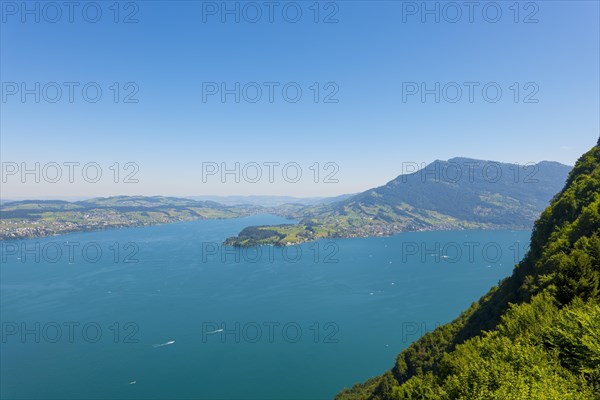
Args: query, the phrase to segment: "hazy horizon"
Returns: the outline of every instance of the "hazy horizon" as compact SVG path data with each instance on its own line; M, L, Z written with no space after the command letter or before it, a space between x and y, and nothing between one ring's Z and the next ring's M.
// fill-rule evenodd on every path
M96 189L99 183L81 182L74 184L63 184L61 189L57 189L61 183L44 182L40 166L40 182L31 182L31 175L21 176L21 171L17 171L15 175L5 176L3 164L2 178L8 181L12 178L19 177L27 182L11 182L3 183L3 190L6 191L8 185L9 192L14 187L36 187L45 186L59 193L53 194L48 193L32 194L0 194L0 200L4 201L13 200L66 200L77 201L100 197L129 196L158 196L187 198L196 197L286 197L301 199L308 199L329 198L359 193L377 187L382 186L402 175L413 173L440 159L435 158L428 162L404 162L399 166L400 172L385 181L378 180L372 184L365 182L366 186L352 192L335 192L327 191L316 192L306 196L302 191L298 192L293 182L280 183L277 192L257 191L257 184L243 181L243 176L240 169L240 182L221 182L209 184L198 184L222 189L207 193L198 193L194 194L165 192L159 193L149 189L139 193L135 189L139 187L139 182L132 185L108 185L108 193L95 191L89 192L89 188ZM545 160L522 162L512 162L500 160L485 159L463 156L454 156L442 161L458 158L472 159L494 163L502 163L518 165L536 164L542 162L556 162L571 167L574 163L565 163L553 160ZM246 186L247 192L226 192L230 190L235 190L241 187ZM64 194L63 188L76 189L76 193ZM274 185L266 184L262 186L271 189ZM66 172L69 166L61 166ZM336 188L340 186L339 184L329 186ZM126 190L118 191L118 186ZM79 193L83 189L87 193Z

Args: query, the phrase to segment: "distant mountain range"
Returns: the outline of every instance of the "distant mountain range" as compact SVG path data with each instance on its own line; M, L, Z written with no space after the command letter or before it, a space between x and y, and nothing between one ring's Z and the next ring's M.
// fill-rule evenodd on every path
M190 196L187 198L203 201L213 201L225 205L233 206L238 205L252 205L266 207L276 207L288 204L305 205L325 204L345 199L351 197L351 194L346 194L333 197L315 197L303 198L288 196L255 195L243 196Z
M245 228L238 236L227 239L226 244L236 246L249 246L265 244L284 245L325 238L382 236L407 231L476 228L499 228L522 229L529 228L556 192L561 188L571 167L554 162L546 162L525 166L462 158L455 158L447 161L436 161L416 172L399 176L385 185L354 195L344 195L328 198L299 198L284 196L209 196L190 198L155 196L118 196L77 201L45 200L2 201L0 209L0 240L31 238L81 231L151 225L200 219L231 218L261 213L268 213L299 220L300 224L252 227Z
M245 205L252 205L264 207L275 207L288 204L299 205L312 205L329 203L345 199L354 194L344 194L331 197L299 197L287 196L265 195L213 195L170 197L178 199L188 199L200 201L210 201L228 206ZM35 199L35 201L56 201L79 202L97 199L90 196L42 196ZM4 198L0 197L0 205L6 203L21 201L31 201L31 198ZM155 197L164 197L162 196L143 196L148 198ZM123 198L129 196L115 196L115 198ZM141 197L139 196L130 196L133 197Z
M446 161L437 160L416 172L399 176L383 186L365 191L333 203L310 206L295 210L287 216L301 220L298 225L247 227L238 236L227 239L226 244L236 246L249 246L265 244L285 245L329 237L362 237L387 235L407 231L478 228L493 229L530 229L533 223L555 194L564 184L571 167L555 162L542 162L525 166L465 158L456 158Z
M18 239L40 237L74 232L126 227L143 226L202 219L231 218L254 214L263 209L255 206L236 207L226 206L215 202L160 196L149 197L143 196L116 196L104 198L96 198L83 201L70 202L58 200L31 200L8 202L2 204L0 210L0 240Z

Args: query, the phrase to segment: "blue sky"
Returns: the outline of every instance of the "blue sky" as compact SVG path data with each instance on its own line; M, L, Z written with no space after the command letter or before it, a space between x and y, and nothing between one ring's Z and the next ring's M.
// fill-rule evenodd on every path
M260 7L263 15L253 24L254 10L244 3L229 2L227 7L240 9L240 22L231 14L221 21L222 2L156 1L121 2L116 24L112 0L88 7L88 18L98 7L103 11L98 23L87 22L80 9L74 9L73 22L69 22L66 8L54 24L54 10L40 8L39 23L31 13L23 23L20 2L2 2L0 71L2 86L0 154L3 162L27 163L97 162L106 179L114 162L138 164L137 184L114 183L110 178L92 184L76 178L74 183L21 180L11 175L3 185L2 197L52 197L127 194L165 195L258 194L317 196L356 192L386 183L402 172L402 162L424 163L459 156L520 163L554 160L570 164L595 143L600 132L599 101L599 6L597 1L520 2L515 16L514 2L478 2L470 23L467 8L454 24L454 12L443 3L427 2L429 8L440 7L439 24L431 14L422 15L422 2L344 1L319 3L318 23L314 23L315 2L278 2L271 24L264 2L252 3ZM297 162L305 177L295 184L275 175L274 182L235 182L227 175L225 184L215 177L202 181L202 162L235 163ZM51 90L36 103L33 95L8 94L14 82L31 88L51 83L78 82L71 104L65 88L60 101L50 103ZM237 104L231 94L222 103L219 94L203 97L203 82L225 83L228 88L255 82L264 89L260 100L251 104L253 85ZM449 90L436 104L433 93L422 100L419 93L402 99L411 81L431 89L438 83ZM314 182L311 167L316 161L324 174L323 165L329 161L338 165L337 183ZM92 81L102 89L102 96L96 104L85 101L79 88ZM285 100L280 89L289 82L302 89L302 97L294 103ZM502 89L502 97L494 103L483 98L482 86L491 83ZM265 82L277 82L273 103L269 102ZM451 104L456 84L464 89L461 99ZM470 103L465 82L477 83ZM122 102L135 87L137 103ZM298 23L290 23L296 9L303 11ZM335 103L324 102L326 96L336 89ZM499 5L502 14L494 24L495 5ZM122 23L131 12L137 23ZM115 81L119 89L118 103L114 103ZM317 103L314 99L316 81L320 89ZM338 22L323 23L326 16Z

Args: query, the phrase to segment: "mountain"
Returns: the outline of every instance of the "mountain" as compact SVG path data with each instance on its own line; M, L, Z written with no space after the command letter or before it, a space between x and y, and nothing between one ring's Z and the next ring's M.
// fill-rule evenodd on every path
M275 207L292 204L297 205L309 205L324 204L342 200L351 196L350 193L333 197L315 197L303 198L288 196L253 195L243 196L209 196L189 196L190 199L205 201L213 201L225 205L233 206L236 205L252 205L264 207Z
M569 175L564 189L557 194L535 223L529 252L515 268L512 275L501 282L452 322L424 335L399 354L392 370L339 393L335 400L373 399L385 400L393 399L600 399L600 146L600 143L581 157Z
M546 161L526 166L465 158L456 158L446 161L436 161L413 173L401 175L384 185L332 203L306 207L286 215L301 222L297 225L250 227L242 231L237 237L229 238L225 244L240 246L267 244L283 245L328 237L362 237L387 235L405 231L476 228L494 228L527 229L532 227L533 223L553 196L564 184L571 167L559 163Z
M0 240L17 239L40 237L79 231L152 225L200 219L231 218L257 213L258 209L252 206L231 207L209 201L199 201L183 198L156 196L115 196L104 198L96 198L83 201L70 202L59 200L27 200L2 203L0 207Z

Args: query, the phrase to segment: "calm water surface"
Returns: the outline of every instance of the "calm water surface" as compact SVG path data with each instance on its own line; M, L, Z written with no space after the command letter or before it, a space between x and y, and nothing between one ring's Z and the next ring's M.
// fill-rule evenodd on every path
M281 218L265 215L232 220L200 221L151 227L73 234L50 238L3 243L0 274L2 338L1 343L1 394L3 398L110 398L283 399L330 398L342 388L392 368L396 354L425 332L451 320L509 273L528 245L530 232L496 231L460 231L405 233L393 237L323 241L285 248L263 247L239 251L219 244L248 225L283 223Z

